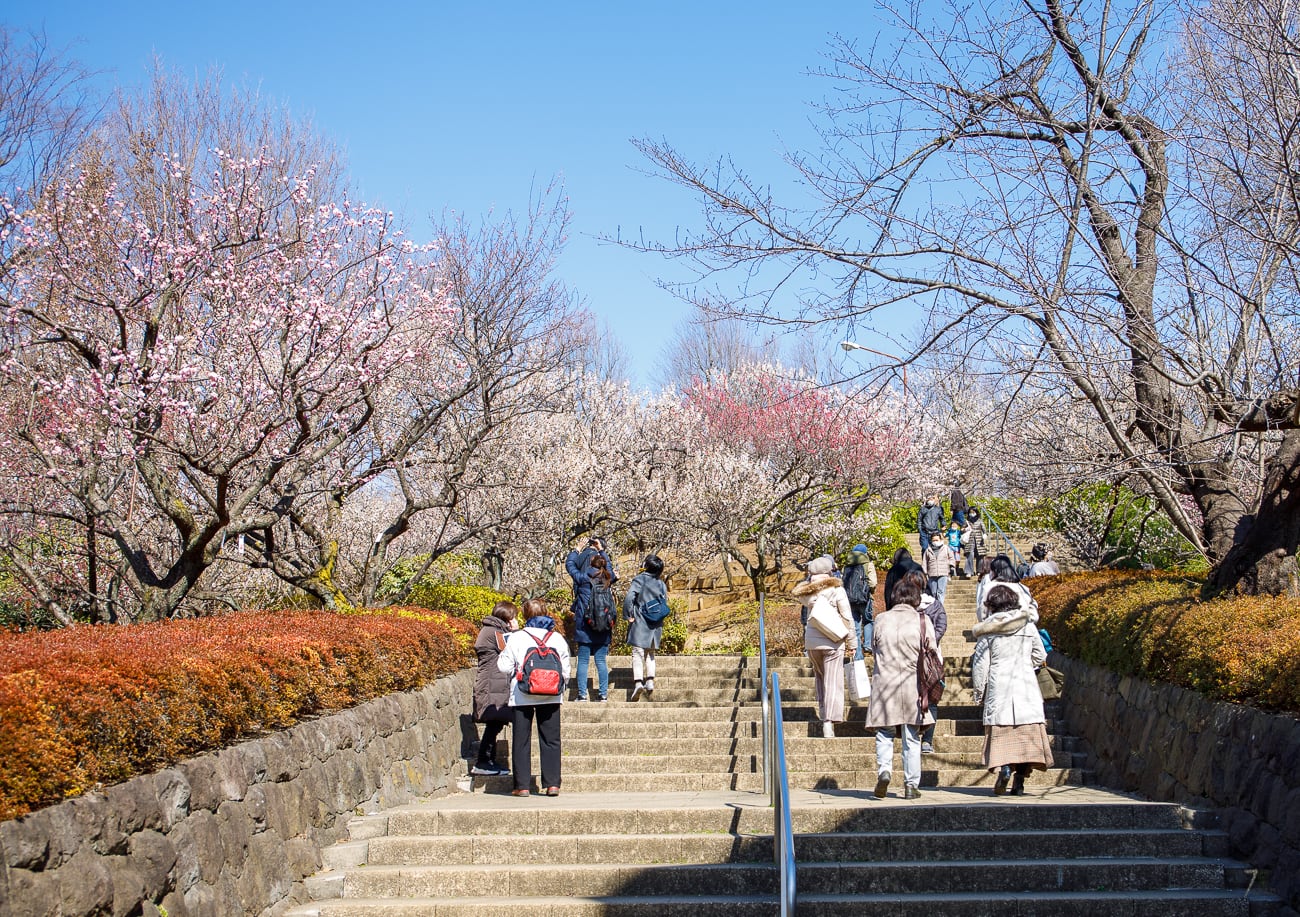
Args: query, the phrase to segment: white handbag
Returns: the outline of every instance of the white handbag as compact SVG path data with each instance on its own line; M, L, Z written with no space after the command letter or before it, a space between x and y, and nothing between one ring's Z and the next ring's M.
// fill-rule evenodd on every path
M815 598L810 610L808 623L830 639L837 642L842 642L848 638L849 626L840 614L834 603L822 592Z
M846 692L853 699L862 700L870 697L870 681L867 671L865 659L853 659L845 662Z

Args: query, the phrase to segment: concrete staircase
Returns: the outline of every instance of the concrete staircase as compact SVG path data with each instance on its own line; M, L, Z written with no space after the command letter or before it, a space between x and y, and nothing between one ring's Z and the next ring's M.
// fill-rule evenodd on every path
M776 915L777 873L772 863L772 812L762 794L758 660L734 656L661 657L653 698L630 703L630 659L611 658L612 688L609 703L566 703L563 712L563 785L560 797L511 798L509 778L466 778L460 794L359 817L350 824L351 839L324 852L326 870L308 882L315 900L290 912L293 917L552 915L690 915ZM798 914L999 915L1271 915L1281 907L1274 897L1252 887L1252 872L1226 857L1227 840L1209 815L1089 786L1085 754L1051 711L1055 766L1030 778L1025 797L993 797L980 757L983 742L980 710L971 703L969 672L974 583L955 579L949 586L949 630L942 643L949 675L932 754L923 758L922 799L904 802L898 780L885 800L875 800L874 740L863 730L864 705L855 703L834 738L820 738L810 667L802 657L774 660L782 685L798 870ZM497 760L509 761L504 741Z

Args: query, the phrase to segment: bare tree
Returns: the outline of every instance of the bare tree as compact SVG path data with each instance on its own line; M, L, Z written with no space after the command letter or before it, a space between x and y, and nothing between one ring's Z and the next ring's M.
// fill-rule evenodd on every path
M706 310L696 306L693 313L678 323L672 339L661 356L656 368L655 381L662 386L671 385L681 392L695 385L727 377L748 365L777 359L776 347L756 339L751 326L737 320L712 317Z
M330 606L375 603L383 576L403 557L422 556L424 565L409 582L413 585L440 556L488 540L536 510L525 489L512 487L513 468L498 458L509 438L522 435L539 419L565 409L572 372L592 343L591 321L553 271L569 218L562 197L554 187L538 197L525 216L476 225L454 217L437 226L439 242L434 258L440 290L458 311L449 336L437 349L410 354L406 367L370 394L367 431L352 444L337 484L318 488L315 499L296 501L283 518L256 535L258 552L249 559Z
M1054 394L1056 404L1085 408L1106 443L1101 455L1118 474L1137 475L1179 531L1211 559L1214 587L1270 592L1300 590L1295 560L1300 492L1300 381L1296 349L1286 344L1298 331L1289 268L1295 249L1284 224L1225 236L1218 254L1193 232L1218 205L1197 183L1207 127L1188 137L1182 130L1204 96L1166 92L1170 76L1147 44L1154 33L1180 25L1159 4L1028 0L936 12L927 4L882 9L905 35L899 43L862 51L850 40L838 40L830 76L839 91L827 114L826 148L790 160L819 203L812 211L789 211L740 170L700 169L664 143L640 144L666 176L703 197L706 223L699 235L655 250L695 261L707 277L738 269L746 285L730 316L843 324L907 303L925 317L912 357L956 336L996 338L987 356L1027 387ZM781 292L813 274L816 282L793 315L777 306ZM1258 202L1259 183L1270 167L1257 161L1236 175L1244 197ZM1221 114L1206 115L1241 160L1252 159ZM1257 437L1264 474L1243 460L1242 438ZM1210 18L1203 25L1226 42L1236 40ZM1225 80L1234 77L1211 55L1205 64Z
M98 108L88 88L85 70L51 51L43 35L21 35L11 28L0 26L0 193L17 209L23 208L77 149L93 123Z

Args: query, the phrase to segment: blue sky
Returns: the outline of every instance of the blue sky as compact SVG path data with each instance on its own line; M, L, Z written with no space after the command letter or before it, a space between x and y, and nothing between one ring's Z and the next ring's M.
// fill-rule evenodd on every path
M726 154L761 176L779 176L781 149L812 144L811 106L829 87L804 72L821 64L832 32L873 38L873 7L850 2L653 3L294 3L236 0L219 4L47 0L13 5L0 15L7 24L44 30L51 45L101 72L106 85L139 85L157 53L168 67L192 75L218 65L228 81L250 84L304 116L346 150L351 177L367 201L405 214L415 236L425 235L429 214L453 209L473 216L525 209L531 192L558 176L565 185L575 219L559 273L611 327L629 353L632 379L647 384L657 357L687 309L654 282L681 276L679 266L597 241L603 235L647 233L664 239L696 221L696 203L663 180L649 176L631 138L666 139L693 159L710 162Z

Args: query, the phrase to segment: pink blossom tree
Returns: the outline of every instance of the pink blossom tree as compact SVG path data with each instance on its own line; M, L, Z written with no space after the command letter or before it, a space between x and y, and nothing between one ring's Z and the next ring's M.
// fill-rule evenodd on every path
M273 525L329 481L339 457L374 415L373 394L415 356L444 342L453 311L430 269L428 251L407 242L386 213L313 197L313 175L292 175L267 151L245 156L214 149L203 171L160 151L152 156L157 194L146 199L121 194L112 168L87 157L80 172L48 187L36 206L22 213L3 201L15 251L0 285L4 322L0 368L7 391L25 396L7 398L3 451L9 453L0 507L9 518L38 518L83 531L86 572L74 598L108 621L174 616L227 544ZM66 617L68 600L54 597L39 570L39 541L11 537L5 546L30 591Z
M683 405L699 419L685 477L691 483L678 494L695 535L738 564L750 579L756 596L766 590L767 577L778 571L790 547L813 553L849 535L854 512L882 494L895 494L909 478L909 463L915 459L911 429L904 416L902 403L893 397L858 399L836 386L821 385L808 376L774 364L749 364L734 372L697 383L683 395Z

